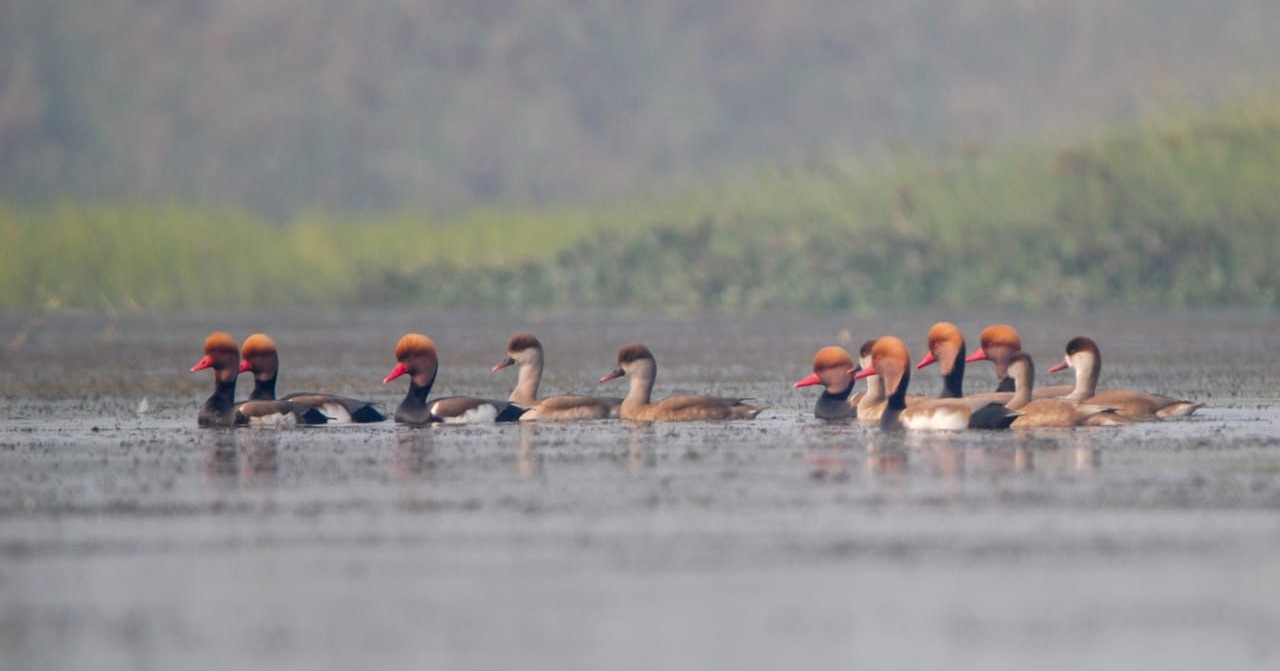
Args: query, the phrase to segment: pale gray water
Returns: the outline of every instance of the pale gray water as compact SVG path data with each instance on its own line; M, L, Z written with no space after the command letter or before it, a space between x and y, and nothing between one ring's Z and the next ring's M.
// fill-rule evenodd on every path
M893 331L919 356L932 315L710 317L698 320L612 316L521 317L369 312L124 318L111 329L95 316L52 316L0 370L0 669L275 668L750 668L863 663L939 668L1276 668L1280 655L1280 419L1275 319L1257 315L986 315L958 320L972 342L985 322L1006 319L1017 325L1042 374L1072 334L1092 334L1104 348L1104 384L1156 390L1211 403L1192 420L1110 429L888 437L858 426L821 424L809 415L816 393L791 389L816 349L848 327L856 341ZM594 384L624 341L644 340L660 362L658 394L705 390L753 395L776 405L755 423L633 426L616 423L402 429L389 424L290 431L204 431L194 428L194 412L209 392L210 375L187 373L211 329L271 332L283 350L282 392L317 388L373 398L392 410L405 386L381 384L397 337L410 328L431 334L442 353L439 392L505 396L515 375L490 373L512 331L531 328L549 350L544 391L624 389ZM936 368L914 375L913 388L925 394L938 388ZM973 366L968 389L993 385L990 366ZM0 335L6 343L23 319L0 316Z

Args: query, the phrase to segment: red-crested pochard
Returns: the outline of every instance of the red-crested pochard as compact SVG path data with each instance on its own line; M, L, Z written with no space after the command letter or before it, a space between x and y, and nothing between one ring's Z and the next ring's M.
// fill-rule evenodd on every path
M225 427L249 425L284 425L292 423L322 424L327 422L327 418L314 408L305 404L288 401L274 401L252 400L236 404L234 400L236 382L239 372L239 349L234 337L224 332L214 332L207 337L204 346L204 357L191 368L192 372L211 368L214 374L215 390L202 407L198 415L198 425L204 427Z
M1134 390L1096 390L1101 368L1101 355L1097 344L1090 338L1081 336L1072 339L1067 343L1064 361L1050 368L1049 373L1055 373L1070 367L1076 370L1076 384L1066 399L1114 407L1120 415L1138 418L1171 418L1188 416L1204 405L1162 395L1146 393Z
M964 398L963 384L966 362L966 342L959 327L949 322L938 322L931 327L927 337L927 353L916 365L917 371L936 362L940 367L943 378L943 385L939 398ZM998 391L973 394L968 397L992 401L1007 402L1012 398L1012 391Z
M996 392L1014 392L1014 381L1008 377L1007 371L1012 355L1022 350L1021 338L1016 329L1006 324L987 326L980 334L980 348L972 355L966 358L967 362L990 360L995 366L999 383ZM1053 398L1066 396L1072 389L1068 386L1058 385L1041 387L1035 389L1033 398Z
M396 345L395 354L398 363L383 380L384 385L405 374L410 376L409 391L395 413L395 422L416 425L423 425L435 423L477 423L517 421L526 409L510 402L462 396L447 397L433 400L428 404L427 399L437 375L439 362L433 341L423 334L410 333L402 337Z
M254 380L254 388L249 400L275 400L275 390L279 366L279 359L276 344L268 335L257 333L246 339L241 350L240 372L251 372ZM313 406L326 415L331 423L344 423L349 422L364 423L385 421L385 415L370 402L315 392L286 394L281 400L298 402Z
M564 421L594 419L617 418L622 399L570 394L552 396L539 400L537 395L543 371L544 357L543 346L535 336L529 333L517 333L507 343L507 356L491 369L495 372L513 365L519 365L517 383L509 399L513 403L529 409L519 418L523 420Z
M650 400L657 370L655 358L646 346L636 343L624 346L619 350L617 359L618 367L601 378L599 382L606 382L625 375L631 378L629 390L620 407L620 417L625 420L650 421L687 421L712 420L753 419L765 409L745 404L745 398L729 398L694 395L671 397L653 404Z
M891 335L876 340L870 351L870 365L864 365L854 378L863 379L878 375L882 378L887 398L887 403L880 419L881 426L887 429L904 428L912 430L954 430L967 428L990 429L1007 428L1018 414L997 402L967 398L921 399L908 406L907 397L911 365L909 350L901 340Z
M822 419L851 419L857 416L856 406L863 394L852 395L854 381L850 372L855 365L851 355L842 347L831 346L820 349L813 358L812 365L813 373L793 384L797 388L815 385L823 385L824 391L817 401L814 410L815 417Z
M1009 360L1008 374L1015 384L1015 391L1012 398L1005 406L1021 413L1012 423L1013 428L1028 427L1116 426L1131 424L1133 420L1118 415L1115 408L1091 403L1082 403L1061 398L1045 398L1033 399L1034 381L1034 365L1031 356L1024 352L1016 352Z

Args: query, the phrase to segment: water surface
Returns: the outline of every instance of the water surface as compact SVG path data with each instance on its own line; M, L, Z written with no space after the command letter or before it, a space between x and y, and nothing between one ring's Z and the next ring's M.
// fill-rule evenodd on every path
M1274 318L1257 315L779 315L715 317L469 315L368 310L359 312L158 316L54 315L0 366L0 643L5 669L270 667L274 669L430 668L768 668L877 662L933 668L1262 668L1280 665L1280 418ZM403 428L391 424L284 431L198 431L193 416L211 387L210 375L187 373L214 327L242 337L266 329L282 347L281 392L321 389L370 398L393 410L405 386L380 384L400 334L417 329L435 338L443 364L436 392L506 396L515 374L490 372L511 332L532 329L548 348L544 391L622 391L626 382L598 386L620 343L644 340L658 356L658 395L704 391L753 396L773 406L756 422L642 426L611 422L564 425ZM1104 386L1133 386L1207 402L1193 419L1112 429L890 436L854 425L821 423L810 416L815 391L790 389L819 346L895 332L919 355L934 316L955 319L972 339L985 323L1002 319L1017 324L1042 373L1072 335L1091 334L1104 349ZM969 390L994 386L989 365L970 366ZM913 375L914 391L937 392L936 367ZM25 325L22 315L3 315L0 336L7 343Z

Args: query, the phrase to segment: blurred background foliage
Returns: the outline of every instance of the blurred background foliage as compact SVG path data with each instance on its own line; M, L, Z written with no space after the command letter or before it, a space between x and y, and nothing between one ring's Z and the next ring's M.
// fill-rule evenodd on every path
M154 309L232 305L396 303L458 307L852 308L924 304L1086 308L1101 305L1276 307L1280 155L1279 4L1270 0L969 0L863 0L838 4L821 0L528 0L524 1L344 0L6 0L0 14L0 307L23 308L55 301L69 306Z

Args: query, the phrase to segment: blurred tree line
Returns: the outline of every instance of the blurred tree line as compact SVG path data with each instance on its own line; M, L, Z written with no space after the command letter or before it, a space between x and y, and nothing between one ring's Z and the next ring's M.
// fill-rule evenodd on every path
M0 266L0 309L52 304L89 308L393 304L459 308L656 309L660 310L851 309L914 305L1056 307L1142 306L1280 308L1280 97L1262 97L1214 112L1119 128L1065 147L961 145L942 152L899 151L883 162L813 161L768 164L754 171L701 181L678 192L617 203L546 208L472 207L457 215L300 214L280 223L242 210L173 206L64 203L53 207L0 207L0 245L12 252Z
M1134 119L1153 98L1213 102L1280 73L1280 3L1273 0L644 0L3 0L0 4L0 198L27 207L66 197L89 200L175 201L244 209L281 219L308 208L358 211L460 206L483 201L544 204L632 193L639 187L767 158L830 157L880 149L895 138L917 143L960 137L985 142L1078 129L1101 120Z

